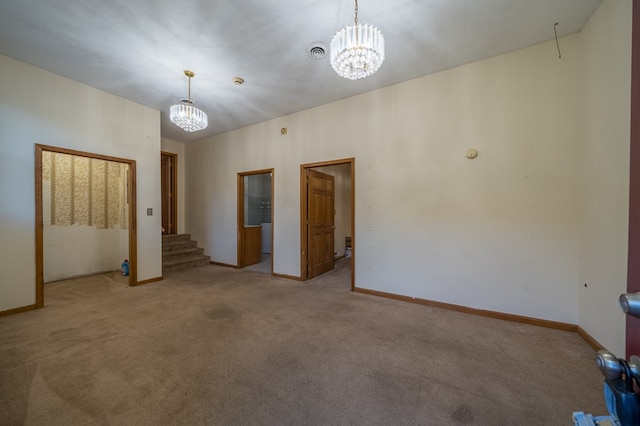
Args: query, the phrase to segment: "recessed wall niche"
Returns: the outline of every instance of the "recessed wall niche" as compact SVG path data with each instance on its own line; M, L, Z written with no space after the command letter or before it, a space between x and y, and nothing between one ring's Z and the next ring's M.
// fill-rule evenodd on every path
M49 151L42 151L42 189L44 283L79 276L118 270L122 261L128 257L128 226L129 220L128 191L128 164Z

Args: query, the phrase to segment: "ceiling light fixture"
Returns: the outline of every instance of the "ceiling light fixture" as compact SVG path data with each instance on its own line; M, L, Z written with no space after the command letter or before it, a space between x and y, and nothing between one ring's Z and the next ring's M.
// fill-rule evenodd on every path
M172 105L170 108L170 120L179 127L188 132L193 132L205 129L208 125L208 118L206 113L193 105L190 97L191 85L191 78L195 76L194 72L185 69L184 73L188 78L188 99L182 99L179 104Z
M360 24L358 21L358 1L355 0L355 20L353 26L348 26L337 32L334 36L331 42L330 63L339 76L353 80L366 77L376 72L384 60L385 56L384 43L384 38L381 32L377 28L367 24Z

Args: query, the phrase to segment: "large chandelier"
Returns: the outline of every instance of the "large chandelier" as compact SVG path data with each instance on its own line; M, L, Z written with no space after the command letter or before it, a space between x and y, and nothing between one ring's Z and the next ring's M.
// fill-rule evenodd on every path
M384 60L385 56L384 47L384 38L381 32L377 28L367 24L359 24L358 19L358 1L355 0L355 20L353 26L348 26L337 32L332 39L330 49L330 61L333 68L340 76L353 80L366 77L376 72Z
M208 118L206 113L193 105L190 97L191 85L191 78L195 76L194 72L185 69L184 73L188 78L188 99L182 99L181 102L170 107L170 120L179 127L188 132L193 132L205 129L208 124Z

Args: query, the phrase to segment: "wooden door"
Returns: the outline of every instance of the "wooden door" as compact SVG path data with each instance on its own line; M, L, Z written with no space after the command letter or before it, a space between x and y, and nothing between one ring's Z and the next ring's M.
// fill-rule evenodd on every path
M177 234L177 196L176 192L177 168L177 155L169 153L161 152L161 197L162 219L162 235Z
M335 180L334 176L326 174L313 170L308 170L307 178L308 246L308 278L312 278L334 269L334 237L335 227L334 223L335 205Z

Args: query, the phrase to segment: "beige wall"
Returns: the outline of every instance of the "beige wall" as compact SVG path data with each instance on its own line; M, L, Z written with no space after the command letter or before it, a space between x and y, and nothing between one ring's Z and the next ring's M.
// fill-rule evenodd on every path
M625 320L618 303L618 296L626 292L627 270L630 116L631 36L632 1L628 0L605 0L579 35L581 45L579 70L580 82L580 169L580 262L578 286L579 290L579 325L608 349L622 357L625 353Z
M355 226L356 286L484 309L572 323L578 322L578 172L579 136L577 83L579 43L576 35L562 38L563 60L558 59L554 41L360 95L185 145L188 193L186 226L216 262L236 264L236 172L274 167L275 171L274 226L274 273L300 276L300 164L355 157ZM481 152L475 160L465 159L465 151L472 146ZM289 134L282 136L279 128L287 126Z
M172 153L177 155L177 172L178 170L177 183L178 190L177 199L177 232L180 234L185 232L185 202L187 189L185 183L185 147L184 143L177 142L166 138L161 138L161 151Z
M43 144L136 160L137 168L137 204L138 280L161 277L161 227L159 215L147 216L146 209L150 207L156 212L160 212L160 161L160 115L159 111L128 101L4 56L0 56L0 197L3 201L0 205L0 235L3 242L0 246L0 311L35 304L35 222L34 143Z

